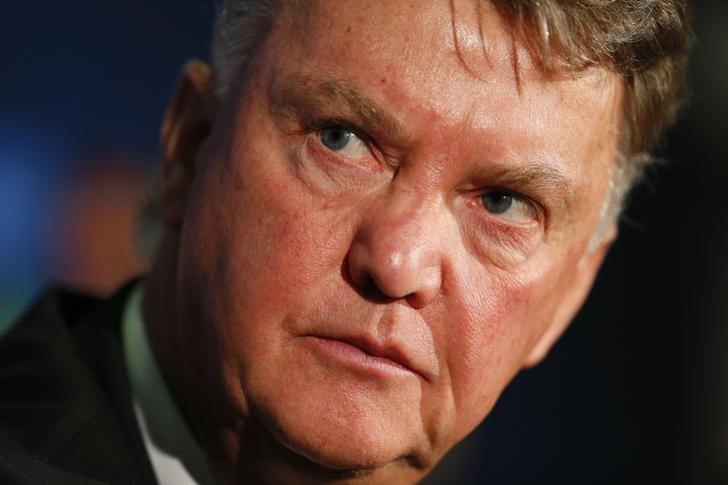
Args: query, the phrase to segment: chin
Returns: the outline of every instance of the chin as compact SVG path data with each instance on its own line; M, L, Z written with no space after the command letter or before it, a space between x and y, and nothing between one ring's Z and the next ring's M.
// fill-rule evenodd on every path
M401 452L402 447L385 439L378 439L372 436L351 436L357 433L344 432L339 436L318 436L313 439L307 436L302 439L290 436L283 438L283 444L287 446L293 451L321 466L335 470L348 471L360 471L375 470L400 461L409 454Z
M345 424L330 421L331 416L326 416L321 419L314 419L309 415L307 420L292 422L289 413L288 418L277 426L269 426L270 430L282 445L314 463L333 470L374 470L400 461L413 453L407 439L404 439L400 430L390 430L378 420L371 417L361 415L349 420Z
M273 460L279 469L281 462L296 475L321 478L322 482L366 477L370 479L387 477L391 480L396 478L414 481L431 467L423 464L434 460L425 460L421 458L424 454L418 451L420 441L414 424L374 406L372 401L362 403L350 397L335 403L331 401L320 403L304 397L294 402L287 402L279 407L269 407L264 411L256 413L266 431L278 446L280 455Z
M280 437L282 445L287 447L301 462L292 475L309 478L316 482L345 482L362 480L368 483L413 483L430 470L431 466L424 466L422 460L408 453L401 454L389 443L372 439L355 442L344 439L327 440L323 443L317 440L296 440L289 437Z

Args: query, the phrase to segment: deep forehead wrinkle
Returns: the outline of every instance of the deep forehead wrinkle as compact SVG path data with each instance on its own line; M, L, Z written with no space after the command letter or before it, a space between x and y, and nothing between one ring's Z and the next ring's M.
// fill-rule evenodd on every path
M351 84L342 80L327 78L319 78L299 73L290 75L286 75L274 85L274 91L273 102L281 107L280 104L298 106L313 114L334 103L345 106L362 124L362 129L371 130L385 135L398 145L411 146L413 137L398 120L365 94L358 88Z

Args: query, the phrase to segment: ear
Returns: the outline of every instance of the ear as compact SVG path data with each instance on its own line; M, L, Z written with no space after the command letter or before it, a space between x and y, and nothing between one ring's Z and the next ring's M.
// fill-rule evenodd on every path
M525 367L530 367L539 363L546 355L556 341L560 337L583 304L591 288L600 267L609 248L618 235L616 225L612 225L603 237L598 247L585 253L577 264L577 268L570 285L566 290L554 314L551 324L541 336L536 344L532 349L525 363Z
M214 111L214 100L210 69L202 61L188 61L184 67L174 96L164 118L161 133L161 164L158 185L158 193L160 209L163 221L168 229L178 231L181 226L190 186L194 175L197 156L203 143L210 135Z

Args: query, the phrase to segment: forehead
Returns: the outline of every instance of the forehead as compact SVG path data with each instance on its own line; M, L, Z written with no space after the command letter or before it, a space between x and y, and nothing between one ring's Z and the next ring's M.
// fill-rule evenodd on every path
M533 108L529 101L536 100L542 116L557 106L574 116L588 98L592 105L618 107L616 76L602 69L594 68L578 72L564 72L546 77L492 5L488 1L468 0L435 0L424 2L361 0L313 0L286 10L276 29L289 43L279 54L283 63L295 64L292 69L317 71L322 74L351 81L363 80L371 89L373 81L380 82L376 89L393 98L405 98L406 94L416 93L418 106L443 114L468 114L470 123L479 126L503 121L508 113L503 106L515 99L525 108ZM580 114L583 118L595 119L593 112ZM600 110L610 117L614 109ZM477 116L487 110L488 116ZM513 112L515 118L524 113ZM500 113L497 120L492 113ZM601 119L602 124L612 119Z
M435 0L427 2L348 0L306 2L306 8L286 8L275 24L270 38L276 81L296 83L295 79L305 78L312 83L340 82L372 100L408 131L412 139L437 145L441 156L453 160L478 158L480 163L494 160L527 163L544 161L564 173L577 184L585 173L595 174L595 164L601 164L603 186L615 157L621 107L621 85L617 76L597 67L577 73L564 72L546 77L514 36L508 25L488 2Z
M519 36L539 34L529 29L523 31L487 0L433 0L425 2L414 2L402 0L301 0L286 2L279 19L278 26L284 25L287 34L294 37L296 47L310 55L320 54L334 56L331 60L345 64L349 61L379 60L389 67L409 68L418 72L461 70L482 81L488 80L496 72L506 75L514 86L525 80L562 80L599 77L603 80L608 77L604 69L570 69L564 64L565 69L559 72L559 56L552 53L534 60L532 56L535 52L526 48ZM543 68L544 64L552 65L554 76L547 77Z

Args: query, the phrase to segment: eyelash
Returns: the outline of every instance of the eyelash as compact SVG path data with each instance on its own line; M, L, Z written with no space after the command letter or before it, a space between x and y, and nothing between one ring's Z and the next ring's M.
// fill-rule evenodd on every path
M323 119L319 120L313 120L305 123L303 132L308 133L317 133L326 128L337 127L349 131L359 138L365 144L370 147L376 147L376 145L371 137L361 130L344 121L333 119Z
M483 213L488 220L504 228L507 227L515 228L515 227L528 225L534 221L542 225L545 220L545 211L541 205L532 198L517 191L500 186L487 186L469 192L471 193L468 204L476 210ZM494 192L502 192L511 196L517 202L523 204L525 209L533 216L529 221L520 221L501 216L490 212L483 205L482 199L485 195Z
M483 189L479 192L480 197L490 193L503 193L513 197L513 199L518 201L528 207L529 210L533 211L535 216L539 209L538 204L529 197L516 191L506 188L498 186L491 186Z

